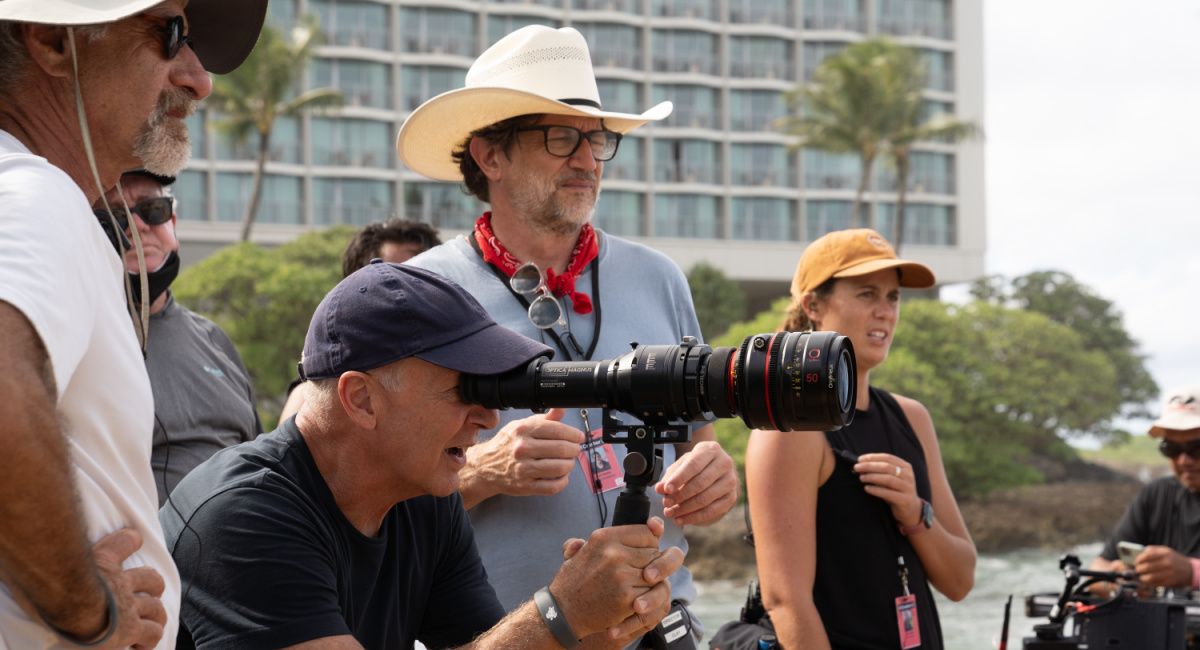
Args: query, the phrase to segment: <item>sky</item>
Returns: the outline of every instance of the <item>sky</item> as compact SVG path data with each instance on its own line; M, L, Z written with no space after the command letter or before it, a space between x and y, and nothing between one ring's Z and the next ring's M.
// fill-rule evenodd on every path
M1117 305L1127 329L1139 343L1160 390L1200 382L1200 166L1200 3L1196 0L985 0L985 169L987 221L986 272L1011 276L1042 269L1061 269Z

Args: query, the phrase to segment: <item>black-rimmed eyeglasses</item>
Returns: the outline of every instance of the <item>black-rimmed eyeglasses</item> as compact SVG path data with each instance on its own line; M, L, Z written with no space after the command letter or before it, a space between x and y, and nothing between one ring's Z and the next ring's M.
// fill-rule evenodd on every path
M562 307L559 301L554 297L545 283L543 274L535 263L529 262L519 267L510 278L509 284L513 291L529 300L528 315L530 322L536 327L543 330L551 328L558 324L564 324Z
M1187 455L1194 460L1200 460L1200 439L1192 440L1185 443L1179 443L1164 439L1159 444L1159 451L1165 457L1173 460L1178 457L1181 453Z
M173 209L174 203L172 197L155 197L140 201L133 205L130 210L140 218L147 226L156 226L169 222L174 213ZM112 213L122 230L128 230L130 221L129 215L123 207L114 207ZM108 218L109 213L102 209L96 209L93 214L103 219Z
M610 161L615 155L623 135L610 130L602 129L585 132L574 127L561 125L536 125L517 128L516 132L539 131L543 133L545 150L552 155L565 158L571 157L578 149L582 141L586 138L590 146L593 158L597 161Z
M163 44L163 55L168 61L175 58L184 45L189 45L193 43L191 39L185 32L185 21L183 16L175 16L166 20L165 24L161 25ZM144 14L143 17L155 22L159 21L159 17Z

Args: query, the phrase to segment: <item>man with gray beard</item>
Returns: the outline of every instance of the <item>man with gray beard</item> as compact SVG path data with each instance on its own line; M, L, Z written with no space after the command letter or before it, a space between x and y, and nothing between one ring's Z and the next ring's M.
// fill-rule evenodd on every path
M156 491L149 467L153 402L142 356L125 304L123 266L90 208L116 182L123 170L144 166L158 173L174 174L189 154L184 116L212 90L208 72L225 73L237 67L254 46L265 14L267 0L111 0L81 3L76 0L5 0L0 3L0 333L0 403L4 456L0 464L0 648L119 647L173 647L176 632L180 582L158 524Z
M599 192L603 162L613 159L624 133L671 113L669 101L637 115L602 110L587 43L577 30L530 26L509 34L483 53L466 74L466 87L431 98L411 114L397 138L398 155L408 168L437 179L459 181L492 209L479 217L473 232L410 260L409 264L438 272L466 288L498 323L556 348L556 359L606 359L627 352L631 341L663 345L701 334L685 278L677 266L661 253L600 231L589 223ZM552 578L559 545L568 537L582 537L609 523L622 477L601 467L620 465L625 450L601 442L601 410L553 410L542 416L519 410L502 412L502 426L468 451L460 487L488 574L503 605L510 610ZM714 524L736 503L738 482L733 461L717 442L710 424L692 430L692 441L665 448L663 479L655 486L653 511L668 521L662 544L686 549L682 526ZM697 595L686 567L671 577L672 596L686 604ZM524 287L518 277L527 275L533 280Z

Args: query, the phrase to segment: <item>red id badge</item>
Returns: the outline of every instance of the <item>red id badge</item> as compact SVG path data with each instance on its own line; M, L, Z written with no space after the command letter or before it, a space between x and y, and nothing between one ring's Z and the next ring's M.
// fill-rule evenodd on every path
M590 432L588 441L582 445L579 457L579 462L589 487L594 494L602 493L624 487L624 473L618 463L615 451L612 446L603 442L601 428Z
M919 647L921 644L916 599L914 594L895 598L900 643L903 650Z

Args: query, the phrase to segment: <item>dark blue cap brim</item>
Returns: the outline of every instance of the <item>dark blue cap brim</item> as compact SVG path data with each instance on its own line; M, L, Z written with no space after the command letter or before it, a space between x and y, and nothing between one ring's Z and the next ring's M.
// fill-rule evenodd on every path
M439 366L467 374L488 375L501 373L520 367L540 356L553 357L553 349L497 324L493 324L455 341L417 353L416 357Z

